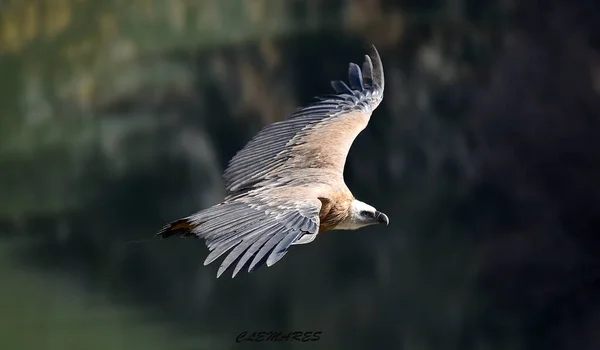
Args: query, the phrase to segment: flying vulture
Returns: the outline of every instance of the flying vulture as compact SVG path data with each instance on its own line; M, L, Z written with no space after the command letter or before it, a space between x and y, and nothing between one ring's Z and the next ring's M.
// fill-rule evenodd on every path
M373 207L356 199L345 183L343 174L346 158L353 141L367 125L372 113L383 99L384 79L382 62L374 45L361 67L353 63L349 64L349 86L342 81L332 81L335 94L318 97L316 102L298 109L285 120L266 126L240 151L231 159L223 177L228 194L222 203L165 225L157 235L163 238L174 236L203 238L210 252L204 263L208 265L229 251L217 272L217 278L237 261L232 278L244 267L251 273L264 264L271 267L286 254L290 246L311 243L321 232L333 230L354 230L365 226L382 223L388 225L388 217Z

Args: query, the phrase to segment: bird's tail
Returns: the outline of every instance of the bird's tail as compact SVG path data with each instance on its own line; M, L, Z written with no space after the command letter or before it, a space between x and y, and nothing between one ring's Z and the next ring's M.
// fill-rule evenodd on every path
M158 231L157 236L160 236L162 238L167 238L173 236L177 236L183 238L193 236L197 236L192 232L195 226L194 226L189 222L187 218L183 218L185 219L180 219L172 222L164 226Z
M196 228L210 220L220 217L229 212L231 212L231 206L224 202L223 202L203 210L190 216L185 217L171 222L162 227L156 235L162 238L167 238L173 236L177 236L182 238L191 237L199 237L199 232L193 232Z

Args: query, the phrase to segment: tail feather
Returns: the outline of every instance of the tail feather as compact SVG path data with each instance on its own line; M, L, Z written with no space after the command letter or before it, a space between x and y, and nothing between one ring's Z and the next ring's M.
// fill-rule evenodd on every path
M196 235L192 232L194 227L190 223L187 219L179 219L168 224L164 226L158 231L157 236L160 236L162 238L167 238L173 236L178 236L182 238L193 236Z

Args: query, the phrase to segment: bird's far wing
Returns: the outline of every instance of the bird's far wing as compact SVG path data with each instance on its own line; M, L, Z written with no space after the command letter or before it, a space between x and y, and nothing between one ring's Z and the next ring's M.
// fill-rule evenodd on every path
M193 235L204 239L210 252L203 265L208 265L229 251L217 272L217 278L237 261L237 265L234 270L233 277L243 268L247 266L250 273L263 265L272 266L284 256L291 245L303 236L317 234L319 229L319 212L322 204L310 190L287 188L277 188L267 191L249 192L185 218L166 225L158 234L163 237L179 235L183 237Z
M228 191L233 194L262 187L266 181L284 179L291 180L302 175L301 169L319 169L325 174L343 177L343 171L347 155L352 144L357 136L368 124L371 114L383 99L384 83L383 67L377 50L373 46L370 55L366 55L362 68L351 62L349 68L349 79L350 87L342 81L333 81L332 85L337 94L320 97L318 102L299 109L285 120L266 126L240 151L232 159L223 176ZM278 181L289 185L289 181Z

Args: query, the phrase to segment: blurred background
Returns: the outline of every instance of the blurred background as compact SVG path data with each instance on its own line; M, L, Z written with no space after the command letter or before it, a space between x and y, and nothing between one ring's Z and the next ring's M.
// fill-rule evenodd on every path
M434 0L147 0L113 1L67 0L2 0L0 6L0 349L223 349L252 348L295 349L600 349L600 123L600 10L594 1ZM281 119L317 95L331 93L330 80L346 79L348 62L361 63L369 44L376 44L382 58L386 76L385 98L350 152L345 172L346 181L356 196L390 215L391 225L321 236L312 244L295 248L275 266L216 280L218 263L202 267L208 252L201 240L169 240L137 244L130 241L151 239L163 224L219 202L225 194L221 175L231 157L263 126ZM323 331L319 342L235 343L239 332L266 331Z

